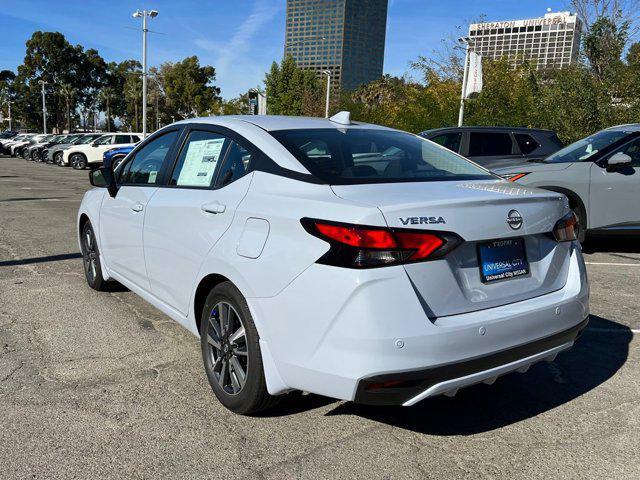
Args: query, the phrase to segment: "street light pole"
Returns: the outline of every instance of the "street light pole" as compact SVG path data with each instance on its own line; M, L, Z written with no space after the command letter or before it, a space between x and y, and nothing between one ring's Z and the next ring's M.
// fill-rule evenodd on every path
M332 72L329 70L325 70L324 69L323 74L327 75L326 99L325 112L325 118L329 118L330 96L330 83Z
M43 116L43 133L47 135L47 113L45 95L45 86L48 82L41 80L39 82L41 85L42 104Z
M11 107L11 101L8 101L8 105L9 127L9 131L12 131L12 124Z
M143 26L142 30L143 32L143 48L142 62L143 66L142 79L143 86L142 99L142 118L143 138L146 138L147 134L147 59L147 17L155 18L158 14L158 11L154 10L149 11L145 10L142 11L138 10L132 14L134 18L142 18Z

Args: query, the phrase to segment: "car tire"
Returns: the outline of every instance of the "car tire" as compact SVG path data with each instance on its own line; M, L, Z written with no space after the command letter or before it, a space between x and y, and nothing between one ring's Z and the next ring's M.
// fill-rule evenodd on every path
M258 334L245 298L231 282L222 282L212 289L207 297L201 316L201 348L205 370L211 387L218 400L229 410L242 415L251 415L271 407L278 402L279 397L271 396L267 391Z
M30 161L31 159L29 155L29 151L26 148L21 151L21 155L20 156L24 159Z
M59 166L64 166L63 159L63 152L59 151L60 152L56 152L53 157L54 159L54 163Z
M73 168L77 170L81 170L85 169L87 165L87 161L86 157L82 154L78 153L71 155L69 159L69 163Z
M42 161L39 150L33 150L31 153L31 160L35 161L33 162L38 162L38 163Z
M119 157L117 157L113 159L112 160L111 167L112 171L115 171L116 169L122 162L125 157L123 156Z
M108 291L108 282L104 280L102 273L99 249L96 241L95 234L90 221L87 221L83 226L81 234L81 247L85 277L88 285L93 289L99 291Z

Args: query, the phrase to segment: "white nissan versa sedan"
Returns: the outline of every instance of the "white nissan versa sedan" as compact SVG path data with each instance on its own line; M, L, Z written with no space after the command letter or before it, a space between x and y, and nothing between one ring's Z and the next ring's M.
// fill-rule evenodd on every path
M579 243L575 241L576 222L564 195L511 184L452 152L418 136L378 126L351 122L346 111L329 119L250 116L191 119L167 126L140 143L114 172L104 168L91 172L93 188L84 195L77 220L87 282L95 290L105 290L110 279L122 283L200 338L205 370L215 395L229 409L246 415L270 406L280 394L296 389L361 403L411 405L437 394L453 395L461 387L480 382L491 383L499 376L515 370L522 372L535 362L554 359L558 353L571 347L587 322L589 288Z

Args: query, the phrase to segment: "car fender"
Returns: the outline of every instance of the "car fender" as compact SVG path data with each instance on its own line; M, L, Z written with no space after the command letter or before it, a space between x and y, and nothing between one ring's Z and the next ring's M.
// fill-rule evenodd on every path
M78 247L82 253L81 238L81 225L83 225L85 217L91 222L95 233L95 238L100 254L100 258L102 269L102 273L104 280L109 280L110 278L106 257L103 252L101 243L100 226L100 211L102 203L107 192L106 188L93 188L85 192L78 211L76 224L77 230L77 235Z
M260 345L267 390L272 396L284 393L292 389L283 380L278 367L277 362L271 353L268 328L262 320L263 316L256 309L256 305L250 300L255 294L248 281L232 263L216 253L220 241L214 245L202 264L190 297L190 307L186 325L193 334L199 337L198 324L199 324L198 313L195 309L195 299L198 288L205 279L212 275L224 277L234 284L245 298L260 338Z
M82 148L68 148L70 149L63 150L63 160L67 163L72 155L78 153L83 154L88 160L88 157L86 149Z

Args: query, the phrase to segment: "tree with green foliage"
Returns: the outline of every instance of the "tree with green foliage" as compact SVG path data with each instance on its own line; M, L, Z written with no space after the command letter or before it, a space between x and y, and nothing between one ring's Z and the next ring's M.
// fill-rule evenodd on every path
M167 62L161 65L157 73L158 79L165 93L166 106L174 116L181 119L204 115L211 111L219 98L220 90L214 83L216 76L215 69L210 66L201 66L196 55L175 63Z
M615 80L623 66L623 62L621 56L628 38L628 30L629 26L628 22L623 22L617 25L610 17L600 17L593 24L583 38L583 48L585 56L596 78L601 82L607 80Z
M274 61L265 78L266 93L268 100L267 107L269 114L280 115L322 115L322 106L323 88L315 73L298 67L291 56L286 56L279 65Z

